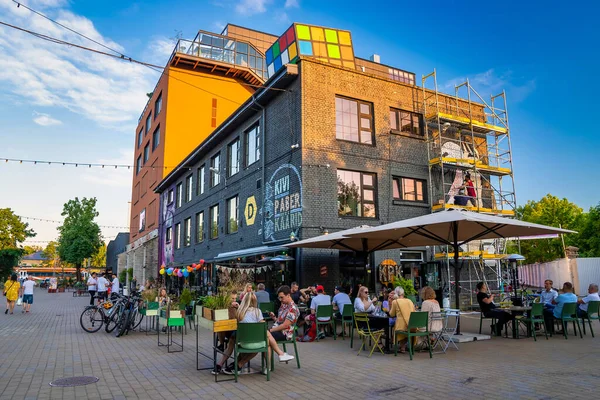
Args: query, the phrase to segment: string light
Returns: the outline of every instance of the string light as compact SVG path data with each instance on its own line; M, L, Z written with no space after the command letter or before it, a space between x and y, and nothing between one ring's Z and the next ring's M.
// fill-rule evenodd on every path
M27 163L25 164L44 165L52 165L73 166L77 167L80 165L84 166L88 166L88 168L97 167L101 168L110 167L114 167L115 169L122 168L130 169L134 166L125 164L115 164L80 162L57 161L39 160L18 159L10 158L0 157L0 160L4 159L5 163L12 162L17 162L20 164ZM138 167L141 169L150 169L154 170L160 168L167 170L177 168L174 166L143 165Z
M17 215L17 217L24 219L51 223L62 224L63 222L64 221L53 220L40 218L23 216ZM125 229L129 230L130 228L127 226L115 226L97 225L102 228L115 229Z

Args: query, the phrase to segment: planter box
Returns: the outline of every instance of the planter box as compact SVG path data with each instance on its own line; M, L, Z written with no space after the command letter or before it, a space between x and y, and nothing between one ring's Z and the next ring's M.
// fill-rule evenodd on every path
M158 310L159 306L159 303L157 302L148 302L147 305L147 309L150 310Z
M218 321L225 320L229 319L229 314L227 309L219 309L215 310L206 308L203 308L202 313L203 317L206 319L213 321Z
M212 321L198 316L198 326L201 328L207 329L213 332L222 332L233 331L237 330L237 323L238 323L236 319L228 320Z
M165 319L178 318L184 318L185 316L185 311L177 310L169 310L169 313L167 317L167 310L168 309L164 308L162 309L161 309L159 314L161 318Z

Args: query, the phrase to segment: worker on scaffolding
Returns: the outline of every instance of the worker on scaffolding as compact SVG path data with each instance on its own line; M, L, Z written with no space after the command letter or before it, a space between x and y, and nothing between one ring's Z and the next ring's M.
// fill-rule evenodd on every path
M471 201L472 206L475 207L477 206L477 200L476 202L477 196L476 191L474 186L474 182L472 181L471 176L468 172L465 176L464 186L466 190L467 196L469 201Z

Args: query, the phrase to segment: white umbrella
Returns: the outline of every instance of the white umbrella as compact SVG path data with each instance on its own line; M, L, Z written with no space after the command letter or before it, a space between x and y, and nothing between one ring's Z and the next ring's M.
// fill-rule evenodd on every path
M434 245L448 245L454 249L454 272L455 280L458 281L459 273L458 269L459 251L460 246L474 240L528 236L534 236L563 233L575 233L573 231L506 218L465 211L450 210L399 221L375 227L359 232L346 234L346 236L381 242L372 251L400 247L412 247ZM455 296L456 308L459 309L459 288L457 281L455 285Z
M318 236L296 242L289 243L283 246L294 248L319 248L328 249L347 250L357 252L369 252L387 242L387 238L368 240L359 235L373 228L367 225L363 225L358 227ZM358 236L349 236L354 234Z

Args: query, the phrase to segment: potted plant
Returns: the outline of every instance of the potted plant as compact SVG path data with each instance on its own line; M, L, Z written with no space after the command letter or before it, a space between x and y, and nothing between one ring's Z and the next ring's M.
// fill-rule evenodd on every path
M179 298L180 308L180 309L185 310L185 309L191 302L192 297L191 294L190 290L188 288L184 288Z
M225 320L229 319L228 309L231 304L231 296L228 292L224 290L220 290L218 294L210 296L208 296L204 299L203 310L203 317L210 320L215 321Z
M149 316L156 315L158 312L159 304L156 300L158 295L157 289L147 289L142 292L141 296L144 301L145 305L145 315Z
M405 297L408 298L414 302L412 303L416 303L416 298L417 292L414 286L412 279L407 279L400 277L394 277L393 279L393 283L394 287L400 286L404 289Z

